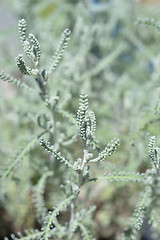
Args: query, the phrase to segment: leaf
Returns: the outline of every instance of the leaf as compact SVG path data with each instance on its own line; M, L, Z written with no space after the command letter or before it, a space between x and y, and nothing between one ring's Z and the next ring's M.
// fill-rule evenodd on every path
M156 138L155 136L152 136L149 141L148 148L148 152L151 162L155 167L159 172L160 164L160 148L155 146Z
M33 199L35 204L36 210L36 214L37 218L41 223L42 221L46 216L47 214L47 208L45 207L44 196L43 197L45 188L46 181L48 177L53 175L53 172L49 171L48 171L44 173L38 182L38 183L34 188L34 199Z
M33 34L29 34L29 38L28 38L30 42L31 47L30 47L32 52L31 53L31 58L33 62L34 62L37 66L41 56L40 45L38 40ZM33 54L33 58L32 56Z
M25 230L25 236L24 236L19 232L16 234L19 236L15 236L13 233L11 236L12 239L15 240L39 240L43 234L43 232L36 230L32 230L32 229L30 230ZM4 239L5 240L9 240L6 236Z
M160 31L160 23L155 21L153 18L143 18L145 19L138 18L136 22L136 24L146 25L151 27L158 31L159 33Z
M79 107L77 113L77 123L79 135L80 135L85 142L86 139L86 126L87 128L85 120L86 112L88 108L88 97L83 91L80 95L79 102Z
M111 139L111 143L109 143L105 149L103 151L99 153L98 157L89 161L90 162L96 162L105 160L106 158L110 156L115 152L116 152L117 148L119 145L119 139L115 138L112 140Z
M2 73L1 71L0 76L1 79L10 83L12 83L16 85L24 88L29 91L33 91L35 90L31 88L26 84L24 83L19 80L18 80L3 72Z
M66 48L68 44L70 33L71 33L69 29L65 29L61 36L60 42L56 51L53 57L49 68L48 71L49 75L52 71L54 71L57 66L59 63L64 53L64 51Z
M88 230L82 223L78 223L79 226L81 230L82 234L82 239L85 240L95 240L95 238L93 238L91 234L90 234Z
M26 41L26 20L24 19L20 19L22 20L19 20L18 28L20 37L20 42L21 40L22 44Z
M113 173L114 174L110 173L108 175L100 177L97 177L89 179L89 181L98 181L102 180L112 182L137 182L144 181L145 179L145 174L141 173L143 174L138 173L126 172L115 172Z
M17 66L22 73L22 74L27 75L32 75L32 72L30 68L25 65L25 62L23 58L22 54L19 54L16 58L16 62Z
M146 210L150 203L151 190L149 187L146 192L142 193L141 196L139 203L137 205L132 217L129 222L128 226L125 230L123 234L121 235L120 240L128 240L132 239L135 240L137 239L137 235L138 231L142 228L143 221L144 221Z
M56 209L51 212L49 212L44 223L44 225L42 229L42 230L44 234L42 238L40 239L43 240L48 240L50 236L50 229L52 228L52 224L54 224L55 219L56 221L57 214L58 216L60 211L61 211L69 205L73 198L74 200L75 196L73 195L71 195L71 196L67 198L55 207L55 208Z
M69 167L73 168L74 169L71 163L62 156L60 152L56 152L54 149L54 146L50 144L50 142L41 137L42 138L39 138L40 145L47 151L51 154L52 154L59 160Z
M35 137L31 139L28 143L17 156L7 168L4 173L3 172L1 179L2 177L2 181L3 180L11 174L11 173L14 169L19 163L26 153L28 153L33 146L36 142L37 141L37 137Z

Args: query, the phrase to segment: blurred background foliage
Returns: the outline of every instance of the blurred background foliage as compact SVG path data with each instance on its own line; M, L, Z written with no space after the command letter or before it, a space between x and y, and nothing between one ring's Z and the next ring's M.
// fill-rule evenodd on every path
M154 108L160 92L159 75L160 53L160 36L152 29L134 24L137 18L152 17L159 22L159 13L160 1L146 0L140 1L132 0L128 1L124 0L27 0L23 1L19 0L1 0L0 46L1 50L0 59L0 69L16 77L36 89L36 84L26 77L22 76L16 68L14 59L22 50L19 43L17 25L19 19L25 18L28 25L28 32L35 34L41 44L42 56L41 67L47 66L55 50L61 33L66 27L72 31L70 43L61 62L53 76L49 86L54 97L60 91L60 105L63 109L75 114L77 110L79 93L83 90L88 94L91 109L95 112L97 119L97 136L100 148L105 147L107 142L115 136L120 139L121 146L118 152L110 159L99 166L99 175L109 171L120 170L145 172L150 166L147 151L148 136L154 135L159 136L160 127L159 123L160 119L159 112L155 115ZM45 155L36 143L30 154L24 157L23 162L16 168L12 177L0 183L0 239L18 231L33 227L40 228L40 225L36 222L34 206L32 199L33 188L44 171L45 165ZM22 89L0 81L0 124L1 128L0 141L0 164L3 169L29 140L40 133L40 129L37 125L37 117L46 111L39 98L38 94L29 93ZM128 185L102 182L88 185L88 189L84 189L80 197L89 205L96 204L97 208L94 217L95 225L93 229L98 240L108 239L114 240L123 230L136 205L140 190L140 185L132 183ZM49 178L45 192L45 198L49 209L61 199L61 194L56 180L53 187L53 181ZM57 114L57 135L59 144L62 149L64 137L70 136L75 131L67 120ZM68 156L78 156L82 146L77 142L65 148ZM95 176L98 169L92 169Z

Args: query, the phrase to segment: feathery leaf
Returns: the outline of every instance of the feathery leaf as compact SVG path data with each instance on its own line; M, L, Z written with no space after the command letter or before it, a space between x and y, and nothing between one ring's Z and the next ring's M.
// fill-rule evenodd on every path
M60 42L56 51L53 57L49 68L48 71L49 75L52 71L54 71L57 66L59 63L64 53L64 51L66 48L68 44L70 33L71 33L69 29L65 29L61 36Z
M48 214L44 223L44 225L42 229L43 234L44 233L42 238L40 239L43 240L48 240L50 236L50 230L51 230L53 223L54 225L54 221L56 218L58 214L59 216L59 212L65 209L75 197L76 196L72 195L71 196L65 199L64 201L60 202L61 203L54 208L56 209L52 211L48 213Z
M16 57L16 62L17 66L22 73L22 74L27 75L32 75L32 72L30 68L25 65L25 60L24 62L23 56L24 55L20 54Z
M95 240L95 237L94 239L88 230L82 223L78 223L79 228L80 227L82 234L82 239L85 240Z
M117 148L119 145L119 139L115 138L113 139L115 140L111 140L111 144L110 142L105 149L101 152L99 153L98 157L89 161L90 162L95 162L102 161L113 154L115 151L116 153Z
M27 145L25 147L17 156L14 160L14 161L11 162L11 166L10 164L2 175L2 180L9 176L14 169L24 156L25 154L29 152L32 147L36 142L37 141L37 137L34 137L33 139L29 141Z
M1 79L10 83L12 83L16 85L24 88L29 91L35 91L33 89L28 86L28 85L24 83L19 80L18 80L3 72L2 73L1 71L0 76Z
M128 172L113 172L115 173L110 173L107 175L101 177L97 177L89 179L89 181L94 181L105 180L111 182L140 182L145 180L144 178L145 174L141 173L143 174L138 173Z
M36 209L36 214L37 218L41 223L42 221L46 216L47 214L47 208L45 207L45 203L43 198L44 192L46 181L48 177L53 175L53 172L49 171L48 171L44 173L40 179L37 185L37 186L34 187L34 201Z
M72 164L62 156L60 152L57 153L54 149L54 146L50 144L50 142L46 140L42 137L40 138L39 139L40 145L47 151L51 154L52 154L59 160L61 161L59 162L65 162L63 163L69 167L73 168Z

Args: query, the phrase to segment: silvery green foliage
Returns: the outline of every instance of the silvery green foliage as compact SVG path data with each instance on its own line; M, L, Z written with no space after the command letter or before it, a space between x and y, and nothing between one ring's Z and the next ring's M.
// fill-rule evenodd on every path
M28 41L30 42L26 44L27 49L26 52L27 53L28 51L28 55L30 59L34 62L35 62L36 65L38 65L39 61L41 56L40 45L37 39L33 34L29 34Z
M96 240L96 239L92 237L92 236L86 227L81 223L78 224L80 228L82 233L81 234L83 240Z
M56 158L58 160L66 165L70 169L75 172L77 179L74 186L72 181L67 182L72 185L70 186L71 192L71 196L68 197L61 203L51 212L47 216L42 229L44 235L42 239L46 240L51 237L50 233L50 229L51 225L55 224L55 230L56 228L56 224L58 219L56 218L60 211L65 207L70 204L71 210L71 214L69 223L67 224L69 227L67 231L68 233L68 240L72 236L79 226L81 232L82 238L88 240L92 240L94 239L85 226L80 220L80 218L83 212L76 213L76 198L77 200L82 184L89 182L89 170L88 165L92 162L93 154L89 152L87 148L90 144L91 137L95 136L95 131L96 127L95 116L93 112L88 112L88 99L86 94L82 93L79 100L79 108L77 114L77 123L79 136L83 139L84 147L83 159L79 158L73 163L70 162L63 157L60 153L55 151L53 146L50 145L50 143L41 137L39 141L43 148L51 154L53 154ZM65 236L65 231L61 236ZM106 154L103 158L107 158ZM57 233L59 230L57 228ZM78 215L78 220L77 218Z
M1 72L0 74L0 78L5 81L9 81L7 82L12 83L18 86L20 86L24 88L29 91L35 91L33 89L29 87L26 83L22 82L21 81L14 78L9 75L4 73L5 72Z
M87 94L86 96L83 92L80 96L80 104L77 114L77 122L79 133L83 140L86 141L86 127L87 129L85 117L86 116L86 112L88 108L88 101Z
M98 112L97 117L99 118L97 122L101 125L102 121L100 119L102 116L105 120L105 125L109 126L107 131L103 130L103 132L108 134L109 138L114 135L118 128L122 134L121 138L123 138L123 131L122 126L124 123L124 128L129 129L127 133L132 129L131 127L133 122L137 125L137 121L132 121L128 118L129 114L137 116L142 107L141 103L135 104L136 99L139 99L139 90L136 94L132 89L137 88L138 84L143 78L145 74L136 76L140 69L142 69L143 60L147 61L146 57L148 53L146 49L137 34L128 29L128 33L124 28L124 24L131 24L125 16L130 14L129 8L125 6L130 6L129 0L128 3L124 3L120 8L116 5L113 7L106 4L97 8L93 8L90 12L87 5L85 9L80 5L72 11L76 17L75 24L73 28L73 34L77 48L73 45L66 56L67 60L59 68L59 74L54 71L54 82L50 82L54 89L60 87L56 83L56 77L59 85L59 79L66 79L65 87L62 96L67 96L65 95L69 88L74 89L75 85L82 86L92 99L93 103L92 104L94 107L95 102L94 102L97 97L103 102L107 102L106 106L95 108ZM35 66L32 70L31 64L29 72L27 66L22 64L22 71L29 77L28 73L34 75L41 74L35 79L41 93L41 97L44 101L48 108L55 109L55 111L66 117L68 119L75 125L75 118L63 109L58 109L56 103L59 101L57 96L51 99L47 91L47 88L44 87L48 79L47 72L49 66L45 67L46 71L42 71L37 65L41 64L40 59L40 52L38 52L39 46L34 38L34 44L29 40L33 38L30 33L27 38L25 20L20 21L21 29L21 40L25 43L24 52L35 65ZM61 152L61 155L57 155L60 159L64 156L72 162L76 173L81 171L83 167L81 157L74 161L70 153L70 157L65 150L65 143L69 143L69 140L75 141L76 137L71 137L68 141L68 136L59 135L59 124L56 125L57 136L55 136L55 139L59 138L59 143L49 137L54 128L52 127L53 119L50 118L50 114L46 109L44 118L42 118L44 109L41 104L38 111L33 111L32 117L38 114L40 121L39 127L44 131L48 131L45 137L49 139L49 147L54 146L51 150L52 155L50 158L50 162L54 161L53 155ZM143 179L143 175L132 172L128 172L129 167L126 172L116 170L116 172L108 173L104 177L100 176L98 177L91 176L90 179L103 180L110 182L131 181L140 181ZM87 126L88 131L84 131L87 137L87 144L92 146L95 138L95 118L93 113L87 109L84 122L87 122ZM139 151L143 156L143 151L142 144L138 144L135 155L131 153L130 148L124 155L125 165L128 166L129 160L131 157L135 164L133 172L137 169L136 159L140 162L145 160L138 155ZM43 45L50 50L51 42L55 40L52 35L52 31L47 31L51 33L48 37L46 45L46 37L43 30L41 28L42 22L35 21L36 23L34 32L39 33L40 38L45 40ZM83 218L76 216L74 223L72 222L73 229L69 228L74 236L77 226L83 231L82 237L91 237L88 229L82 221ZM121 68L127 54L127 57L133 57L133 55L127 52L132 44L136 50L134 53L135 59L129 65L125 64L125 73L120 73L116 70ZM35 6L32 1L20 2L25 7L26 13L23 11L27 18L34 14ZM114 139L108 147L103 146L102 151L103 160L112 153L111 147L115 148L118 144L116 146L117 139ZM60 226L60 230L56 219L54 219L54 224L59 231L55 232L54 230L47 234L62 238L63 234L66 230L66 226ZM98 21L96 26L91 27L94 19L99 19L101 13L105 13L106 19L100 25ZM100 89L100 79L103 87L105 88L101 92L102 94L97 93L97 96L92 93L93 89ZM46 27L50 30L49 26L55 26L57 21L57 16L54 17L56 21L52 21L53 19L49 18L50 25L46 23ZM37 237L37 239L43 235L42 231L36 235L27 236L22 239L33 239ZM99 158L93 158L92 153L89 152L87 159L87 164L91 164L90 160L98 159L99 162ZM64 98L64 107L66 103L76 100L71 98L71 94L69 94L68 99ZM84 180L88 180L88 169L84 167ZM123 39L124 44L115 44L120 37L122 43L122 35L126 36ZM48 164L47 157L41 156L41 164L45 162ZM118 127L112 128L110 123L118 121ZM54 66L59 63L57 61L62 55L61 51L59 57L55 58L55 62ZM40 166L36 170L42 175L44 173ZM28 5L33 3L33 7L28 12L27 7ZM66 174L68 169L66 165L62 163L61 166L64 167ZM56 2L63 8L66 6L59 1ZM34 109L33 103L38 102L37 98L35 98L31 105ZM97 50L96 56L93 52L95 45ZM145 92L146 87L144 82L142 92ZM139 52L137 49L141 50L143 54L135 54ZM41 1L44 8L47 1L43 2ZM44 62L49 62L47 58L42 61ZM52 209L52 204L50 204L48 209ZM39 69L39 71L32 71L35 69ZM131 100L134 99L134 106ZM73 189L77 189L75 184ZM63 239L68 239L65 235ZM103 135L101 142L104 141ZM91 14L89 18L87 13ZM81 125L82 130L85 127ZM146 103L145 98L142 100ZM115 33L116 37L112 37ZM64 132L68 131L68 127ZM119 1L114 1L115 4ZM123 11L128 14L123 14ZM133 82L136 83L133 87ZM77 98L76 93L74 98ZM127 118L127 121L122 121ZM152 180L153 183L153 178L149 176ZM106 30L104 32L104 25ZM105 87L105 86L107 86L107 92ZM69 170L73 171L70 167ZM48 51L50 54L52 51ZM143 130L145 130L146 124ZM137 62L139 63L137 67Z
M156 30L156 32L160 33L160 22L157 21L153 18L138 18L136 22L134 23L141 25L143 25L147 27L154 28L152 29ZM154 111L155 115L159 115L158 114L160 110L160 95L158 95L157 97L156 95L156 100L154 108ZM155 66L156 68L156 63Z
M148 146L148 151L151 162L155 167L157 170L158 172L160 169L160 148L155 146L156 138L155 136L152 136L150 139Z
M35 68L38 64L40 59L41 53L40 49L40 45L38 41L34 35L30 33L27 39L26 32L26 22L23 18L21 21L20 19L18 26L20 38L21 44L22 42L23 49L26 54L31 61L32 61L35 66ZM37 68L33 69L31 69L27 66L26 65L22 54L21 54L16 58L16 62L17 66L22 73L22 74L27 75L38 75L39 72Z
M13 233L11 236L11 239L16 240L20 239L23 240L40 240L43 233L37 230L30 229L32 230L26 230L25 232L25 236L24 236L19 232L18 231L17 235L16 237ZM6 236L4 239L5 240L9 240Z
M96 120L94 112L90 111L88 111L88 100L87 96L83 91L80 96L79 103L79 107L77 113L77 123L78 131L80 136L83 140L87 146L94 146L96 142L95 138L96 124Z
M37 186L34 187L34 196L33 200L35 205L36 211L36 215L39 222L40 220L40 224L46 216L47 214L47 209L45 205L44 195L46 182L48 177L52 176L54 172L48 171L44 173L40 179L37 185Z
M79 107L77 113L77 122L74 123L77 125L79 136L82 138L84 145L86 148L90 146L94 149L94 145L91 145L91 144L95 137L96 121L94 112L90 111L88 111L88 96L83 93L80 94L79 103ZM76 162L74 162L74 165L64 158L61 153L54 150L54 146L50 146L52 145L46 140L42 137L39 140L40 144L42 145L45 150L52 154L61 162L62 162L69 167L77 169L83 170L84 164L85 163L90 162L90 163L99 161L104 160L115 152L116 152L117 148L119 145L119 139L113 138L115 139L111 141L111 144L108 144L106 148L101 152L99 154L97 158L93 158L93 154L88 152L88 151L83 150L85 151L85 159L78 158Z
M67 160L62 156L60 152L56 152L54 149L54 147L50 145L50 144L47 140L43 139L43 138L42 136L39 140L40 144L45 150L54 155L57 159L58 160L61 162L62 162L69 167L72 167L73 168L72 164L70 164L68 160Z
M139 202L136 207L132 217L131 218L127 228L125 229L123 234L122 235L119 239L122 240L136 240L142 227L144 220L147 208L150 202L150 197L151 193L149 189L148 191L144 192L141 197Z
M56 224L58 220L56 217L59 213L65 206L70 204L71 209L71 213L70 220L68 224L68 230L63 227L61 230L63 229L61 237L65 236L65 232L63 233L64 230L68 232L68 239L73 236L79 226L81 233L82 239L88 240L92 240L94 239L88 229L84 223L84 215L82 218L83 211L77 212L76 200L78 196L81 189L81 186L91 181L104 180L112 182L128 181L139 182L143 181L145 179L145 175L143 174L127 172L118 172L110 173L103 177L90 178L90 172L88 166L94 163L105 159L111 155L111 153L114 153L119 145L119 140L114 139L114 144L112 141L112 147L110 144L101 152L97 158L93 158L93 154L88 151L88 139L90 142L90 136L86 134L86 129L90 122L90 119L86 117L88 109L88 99L86 95L82 93L79 100L79 106L77 114L77 123L79 136L82 138L84 146L83 158L79 158L73 163L67 160L59 153L54 150L54 146L51 146L50 143L43 138L42 137L39 139L40 143L44 149L55 156L57 160L58 160L66 165L66 170L75 172L77 179L74 185L72 181L68 181L68 187L72 190L66 192L69 196L59 205L51 212L47 216L44 225L45 227L41 228L45 235L41 238L46 240L51 237L49 230L51 225L54 224L55 233L59 231L60 226ZM132 220L132 224L137 232L142 226L144 217L145 203L147 206L147 200L148 194L145 193L137 207L134 214L134 220ZM69 187L69 183L71 186Z
M146 25L151 27L155 29L159 32L160 32L160 23L156 21L154 20L156 19L150 18L146 18L144 19L138 18L136 22L138 24Z
M127 227L122 235L119 239L122 240L135 240L140 237L140 233L142 230L145 218L146 218L153 228L154 229L156 229L156 232L159 233L156 228L157 222L157 218L155 212L156 208L158 212L159 204L159 197L160 193L158 188L159 188L160 181L159 172L159 147L156 147L156 137L152 136L149 141L148 148L148 152L152 166L152 168L146 171L145 175L143 176L144 180L143 182L145 191L141 194L140 200L136 207L134 212Z
M157 98L157 99L154 109L155 115L157 115L160 111L160 93L158 97Z
M109 182L121 182L119 181L126 182L124 181L129 182L127 181L132 182L141 182L145 181L145 174L142 173L141 175L140 173L128 172L119 171L117 172L110 173L106 175L106 174L103 176L91 179L90 180L90 181L94 181L105 180Z
M105 160L106 157L111 156L115 151L116 153L117 148L119 145L119 139L115 138L113 139L115 140L111 140L111 143L108 143L106 148L101 152L99 153L98 157L92 160L92 162L102 161Z
M25 19L21 19L20 21L19 19L18 30L19 28L20 41L24 44L26 40L26 23Z
M153 165L154 163L155 167L157 163L156 161L156 157L155 146L156 137L154 136L153 135L150 139L148 146L148 152L150 159Z
M20 53L20 56L19 54L17 58L16 56L16 62L17 66L21 72L25 75L31 75L32 73L31 69L25 65L25 62L22 55Z
M25 19L21 19L18 25L20 40L22 44L23 49L25 53L32 62L35 68L31 68L27 66L26 65L25 61L22 54L19 54L16 58L16 62L17 66L22 73L22 74L27 75L39 76L41 73L44 81L48 80L48 74L52 72L56 67L59 63L62 57L67 46L67 44L69 40L70 31L69 29L65 29L62 35L56 52L52 60L50 65L49 70L40 72L39 68L38 66L40 62L41 54L40 45L38 40L34 35L30 33L28 36L26 35L27 27ZM42 82L41 81L37 79L37 82L42 91L44 91L44 87Z
M54 223L55 225L55 230L56 228L56 219L60 212L61 211L65 209L66 209L66 208L75 197L76 196L72 195L71 196L67 198L63 201L58 204L54 209L55 210L51 211L47 214L46 220L45 218L44 223L42 228L42 232L44 232L42 238L40 239L45 240L51 239L49 238L53 235L51 235L50 229L54 228ZM62 234L65 235L65 232ZM57 230L58 232L58 229Z
M11 162L5 169L4 168L2 173L0 173L0 175L2 180L3 180L7 177L11 175L12 175L12 174L14 170L18 165L23 158L31 149L35 145L37 141L37 137L35 137L31 139L30 140L29 142L25 144L25 146L16 156Z
M35 136L26 143L24 147L21 142L22 149L16 156L14 159L4 164L4 166L1 170L0 175L2 180L2 184L8 181L12 181L12 179L19 182L21 177L21 182L26 184L24 188L25 196L31 192L32 190L31 176L35 170L35 164L37 160L33 160L30 167L30 172L28 172L29 168L28 164L23 175L19 168L20 163L24 167L27 160L21 161L25 159L30 157L30 153L33 149L38 138L44 134L47 133L53 144L53 136L56 123L54 119L54 111L59 100L59 94L58 90L55 97L49 95L49 90L47 85L47 81L48 77L45 70L42 71L39 66L41 53L39 43L36 37L31 33L27 38L26 31L26 21L23 19L19 21L19 28L20 40L22 44L24 52L32 62L32 67L34 64L34 68L27 67L24 59L21 53L16 59L16 62L19 69L24 75L28 75L30 77L35 77L35 82L39 87L41 99L44 104L39 104L40 108L36 109L37 105L30 107L29 111L35 113L30 115L34 118L34 122L41 128L40 132L35 134ZM47 173L43 175L39 182L34 189L35 191L35 195L33 200L37 209L37 216L39 221L44 220L47 214L47 209L44 202L43 195L45 192L46 177L52 175L54 171L52 168L52 171ZM7 81L13 83L18 86L23 87L27 90L28 96L33 104L32 100L39 99L39 95L36 96L37 91L34 90L30 93L32 89L24 83L2 72L0 76L2 80ZM26 239L38 239L42 237L43 231L39 234L38 231L33 231L31 230L26 233L23 238L22 234L18 234L19 237L12 235L13 239L21 238ZM48 168L49 163L42 163L42 169L37 166L38 173L42 174L44 169ZM10 190L6 189L3 194L5 199L5 194L10 194ZM45 112L44 114L38 114L37 116L38 111L41 112L41 110ZM50 162L54 163L54 159L50 158ZM63 53L66 46L64 42ZM31 85L35 87L34 83L28 83ZM26 215L25 210L21 213ZM59 145L57 140L57 150ZM21 221L21 217L16 221ZM26 202L30 201L27 197ZM19 194L16 193L17 199ZM29 94L33 94L34 92L34 96ZM37 117L37 123L35 122ZM37 173L35 173L37 179ZM54 233L54 230L50 232Z
M33 34L29 34L28 39L26 36L26 28L27 28L25 19L21 19L19 22L18 26L20 38L21 44L22 42L23 49L26 54L31 60L35 65L38 65L39 61L41 56L40 45L37 39Z
M119 144L119 140L114 139L115 145L112 142L112 146L108 146L101 153L95 161L92 153L88 151L88 147L95 148L96 140L95 141L96 120L94 112L88 110L88 98L83 92L80 96L80 103L77 115L77 122L72 121L78 128L78 132L83 141L84 146L83 155L83 159L79 158L73 163L71 163L63 157L61 153L57 151L55 147L41 137L40 139L40 143L47 151L55 156L56 160L59 160L75 172L72 174L76 180L74 185L72 181L68 181L71 185L67 187L70 188L70 194L65 196L67 197L51 211L47 212L43 198L44 189L46 178L52 174L52 171L44 174L38 183L34 198L38 218L40 222L43 222L41 232L36 231L29 231L23 236L20 232L18 239L49 239L53 236L60 237L60 238L65 237L67 230L69 238L74 235L78 228L81 230L82 238L88 240L93 238L89 232L85 225L85 220L83 223L82 221L84 213L81 211L76 213L76 200L79 194L81 186L85 183L89 182L89 163L101 160L103 157L103 160L114 152ZM33 62L36 68L32 69L27 66L26 65L22 55L20 55L16 58L17 66L24 75L36 75L35 79L41 92L40 95L42 99L50 110L52 118L52 125L51 123L48 129L47 125L48 119L45 113L43 119L39 115L38 120L39 126L44 130L46 130L39 135L43 135L46 131L50 133L50 139L53 140L53 127L54 121L53 112L56 108L59 99L57 95L54 99L49 96L49 93L46 85L48 77L45 70L41 71L37 68L40 57L40 50L38 41L33 35L29 35L28 40L26 37L26 23L24 19L19 22L19 28L20 38L25 53ZM63 36L56 54L54 66L53 69L58 64L66 46L69 32L67 30ZM8 176L13 171L14 167L18 164L23 156L30 150L30 146L35 142L36 138L34 138L26 147L9 167L4 176ZM69 204L70 208L70 220L67 224L68 228L59 223L57 217L61 211L65 209ZM18 238L16 236L12 235L13 240ZM65 115L70 118L71 118L69 114Z
M54 56L52 58L52 62L51 60L50 66L48 70L48 74L49 74L53 71L54 71L57 66L59 63L61 59L68 44L68 41L71 39L69 38L71 31L69 29L65 29L63 33L62 34L60 41Z

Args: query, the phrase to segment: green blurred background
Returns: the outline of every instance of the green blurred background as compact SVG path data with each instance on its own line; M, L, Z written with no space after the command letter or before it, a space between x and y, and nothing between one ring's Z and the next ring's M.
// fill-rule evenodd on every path
M17 25L19 19L25 18L27 22L28 32L32 32L39 40L41 46L42 56L41 67L47 66L56 48L61 32L68 27L72 32L70 41L62 62L54 74L50 87L53 97L59 89L62 97L60 105L63 109L75 114L77 110L79 93L83 90L88 94L91 109L95 112L97 119L97 131L96 135L102 150L113 137L119 137L121 145L119 151L110 159L99 166L99 175L105 173L116 170L145 172L150 166L147 150L148 137L154 135L159 136L160 127L159 123L160 117L159 112L155 114L154 110L160 91L159 69L160 61L160 35L152 29L134 24L138 17L145 18L151 17L159 21L160 1L116 0L78 0L46 0L4 1L0 0L0 69L36 88L35 83L21 75L16 66L14 58L23 50L19 42ZM12 177L0 183L0 239L13 233L31 228L41 228L36 220L34 206L32 199L32 190L43 172L44 164L42 153L39 146L35 146L29 155L24 158L22 165L18 166ZM2 171L20 149L22 144L32 136L39 133L40 129L37 125L36 117L46 111L39 100L39 95L28 95L25 91L5 82L0 81L0 164ZM137 202L141 188L140 184L115 184L103 182L89 185L82 193L81 199L90 204L96 204L97 208L94 217L95 224L93 231L98 240L115 240L123 230ZM49 182L45 191L46 202L49 210L61 197L61 193L56 184L52 187L52 182ZM66 119L58 118L57 129L63 135L72 134L73 130ZM67 154L77 156L82 149L78 142L67 148ZM93 174L96 174L97 168L92 168ZM160 236L158 232L154 239L159 239Z

